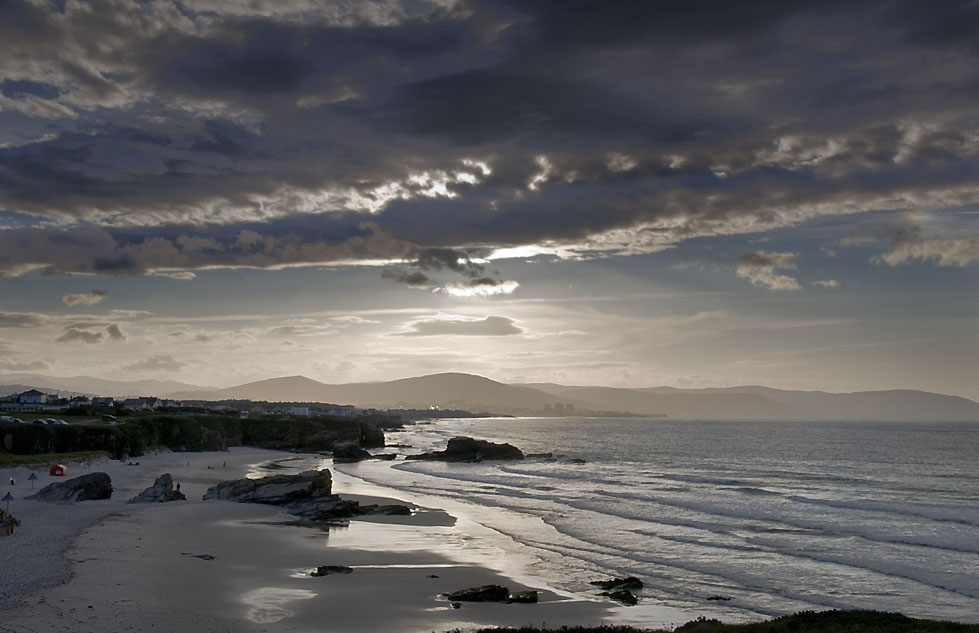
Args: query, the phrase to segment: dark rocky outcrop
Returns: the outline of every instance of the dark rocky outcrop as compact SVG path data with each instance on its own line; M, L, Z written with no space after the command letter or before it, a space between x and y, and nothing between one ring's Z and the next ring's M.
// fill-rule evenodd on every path
M258 503L286 507L291 514L313 520L322 520L352 516L351 504L356 505L356 502L342 501L339 496L332 494L332 478L328 469L318 471L307 471L294 475L276 475L255 479L240 479L221 483L208 489L203 496L204 500L215 499L249 503Z
M499 444L467 437L457 437L449 439L445 450L415 455L408 455L405 459L436 460L454 462L476 462L486 460L508 460L523 459L524 455L519 449L508 443Z
M318 566L317 569L310 573L310 576L317 577L340 574L350 574L353 570L351 567L339 565L324 565L322 566Z
M448 600L456 602L507 602L510 598L510 593L507 587L499 585L487 585L483 586L465 589L446 594Z
M275 475L257 479L240 479L221 483L208 489L203 498L207 500L215 499L249 503L258 503L284 507L290 514L314 521L324 521L366 515L411 515L411 509L406 506L396 504L362 506L356 501L345 500L332 493L332 478L328 468L318 471L307 471L292 475Z
M589 584L596 586L609 591L619 589L641 589L643 585L642 581L634 576L620 579L600 580L590 582Z
M49 502L71 503L78 501L109 499L113 491L110 476L106 473L98 472L84 475L62 482L53 483L26 498Z
M165 473L157 478L152 486L148 487L139 494L130 499L127 503L158 503L182 500L186 500L186 496L178 490L174 490L172 477L169 473Z
M362 448L357 442L349 441L344 441L334 444L332 452L334 463L350 463L372 458L370 453Z

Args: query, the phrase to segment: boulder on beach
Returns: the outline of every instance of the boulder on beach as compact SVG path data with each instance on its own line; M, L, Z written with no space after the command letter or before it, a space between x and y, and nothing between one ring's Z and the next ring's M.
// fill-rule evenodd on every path
M447 599L454 602L507 602L510 598L510 593L507 587L499 585L487 585L483 586L465 589L446 594Z
M280 506L286 508L290 514L314 521L325 521L365 515L411 515L411 508L398 504L361 506L359 502L345 500L332 493L332 477L328 468L317 471L307 471L291 475L275 475L257 479L240 479L221 483L208 489L204 495L204 501L213 499Z
M351 574L353 570L350 566L334 565L324 565L322 566L318 566L315 570L310 573L310 576L317 577L340 574Z
M26 498L41 501L63 503L72 503L78 501L109 499L113 490L110 476L102 471L83 475L66 481L53 483L43 488L35 494Z
M434 460L454 462L477 462L485 460L515 460L524 458L523 453L516 447L507 443L495 443L484 440L479 440L468 437L454 437L449 440L445 450L414 455L407 455L405 459Z
M371 458L370 453L362 448L357 442L347 441L335 443L332 450L334 463L351 463Z
M158 503L182 500L186 500L186 496L178 490L174 490L174 486L172 477L169 473L165 473L157 478L152 486L148 487L139 494L130 499L127 503Z
M255 479L241 479L223 482L208 489L203 497L204 501L213 499L281 506L287 508L290 513L307 519L320 520L353 516L352 506L357 506L356 502L347 502L332 493L332 478L329 470L323 469L319 471L306 471L292 475L276 475Z
M539 602L539 598L538 591L534 590L529 590L512 594L506 603L527 604L535 604Z

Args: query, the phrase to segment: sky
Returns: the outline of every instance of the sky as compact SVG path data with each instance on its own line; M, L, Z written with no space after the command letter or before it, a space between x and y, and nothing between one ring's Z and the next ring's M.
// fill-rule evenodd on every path
M506 382L697 387L755 384L806 390L920 389L979 399L979 2L963 0L813 1L420 0L252 1L0 0L0 374L84 375L121 380L157 379L220 387L277 376L302 375L329 383L386 380L447 371L469 372Z

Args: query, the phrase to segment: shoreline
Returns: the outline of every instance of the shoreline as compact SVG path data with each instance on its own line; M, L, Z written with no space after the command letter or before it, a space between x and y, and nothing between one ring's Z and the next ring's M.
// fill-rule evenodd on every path
M440 509L423 509L412 517L376 517L326 529L295 524L294 518L273 506L200 500L205 489L217 482L245 476L261 463L297 457L290 453L248 448L219 453L162 453L140 457L140 467L118 462L97 462L87 470L71 464L68 479L84 472L108 471L113 480L113 499L62 505L22 500L31 492L24 467L0 471L4 483L17 470L12 513L23 521L16 535L0 539L5 571L0 631L47 631L68 625L76 632L166 629L261 631L274 621L295 631L330 629L336 631L383 630L395 625L402 631L472 629L485 626L598 625L609 621L617 607L613 604L564 595L511 578L487 566L463 562L437 543L446 539L469 540L455 519ZM539 604L464 603L457 610L440 594L486 584L503 584L516 591L540 590ZM134 506L124 502L168 471L188 497L188 501ZM335 492L351 499L386 490L343 474ZM319 565L349 565L352 574L314 578L308 573ZM34 487L35 491L57 478L42 474Z

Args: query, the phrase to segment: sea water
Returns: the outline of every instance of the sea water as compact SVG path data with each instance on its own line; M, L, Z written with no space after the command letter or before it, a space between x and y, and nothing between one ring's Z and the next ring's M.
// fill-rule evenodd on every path
M400 454L442 449L450 437L461 435L512 443L527 453L552 453L523 460L462 464L422 461L365 462L339 467L344 473L451 507L498 536L491 547L508 549L526 563L521 571L569 594L595 595L592 579L632 576L642 578L641 605L674 608L681 612L735 621L827 608L899 611L911 616L979 622L979 424L704 421L591 418L490 418L431 421L386 434L388 445L401 444Z

